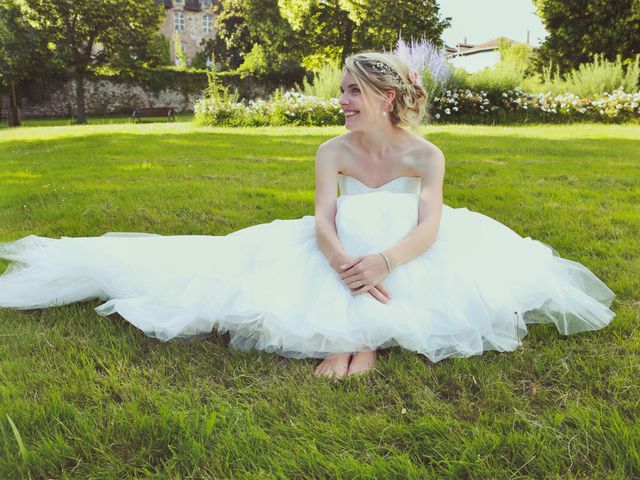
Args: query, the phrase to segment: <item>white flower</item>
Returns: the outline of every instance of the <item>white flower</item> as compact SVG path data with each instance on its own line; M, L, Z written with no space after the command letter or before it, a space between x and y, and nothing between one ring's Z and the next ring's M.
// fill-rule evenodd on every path
M449 108L446 108L444 112L445 114L449 115L451 112Z
M439 119L441 115L438 113L435 115L436 120L437 119Z

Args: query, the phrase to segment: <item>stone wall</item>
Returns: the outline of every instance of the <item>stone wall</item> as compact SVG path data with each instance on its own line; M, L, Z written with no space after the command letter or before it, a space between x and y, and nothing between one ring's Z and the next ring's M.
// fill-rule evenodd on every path
M131 114L135 108L146 107L174 107L178 113L192 111L194 102L201 97L201 92L187 93L172 89L165 89L154 92L145 89L141 86L134 83L123 82L123 83L102 79L98 80L85 80L85 108L87 115L103 115L113 113L124 113ZM22 118L55 117L73 116L76 107L75 94L75 82L71 80L66 82L57 82L46 85L45 93L38 95L28 95L20 97L21 113ZM0 99L3 119L7 118L9 99L7 95Z

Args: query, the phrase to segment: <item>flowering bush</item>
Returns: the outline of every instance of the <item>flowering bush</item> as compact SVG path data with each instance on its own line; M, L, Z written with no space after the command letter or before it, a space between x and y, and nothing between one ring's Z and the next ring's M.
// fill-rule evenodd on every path
M620 90L602 94L591 99L581 98L573 94L555 95L550 93L529 94L517 88L497 95L482 91L478 93L468 90L447 90L440 96L433 99L432 120L439 121L460 122L517 120L522 121L574 121L585 120L618 122L640 120L640 93L626 93Z
M427 94L427 98L431 98L442 94L445 86L451 77L452 71L446 59L445 50L438 48L432 43L425 39L422 39L418 41L412 40L408 43L399 35L396 47L393 53L401 59L408 66L410 71L416 71L420 82ZM427 113L432 112L430 103L427 107Z
M501 123L516 122L570 122L582 120L612 122L640 121L640 93L626 93L620 90L603 94L592 99L580 98L574 94L554 95L549 93L529 94L517 88L500 94L483 91L475 92L468 90L445 90L441 96L433 98L430 119L435 122ZM323 100L292 91L285 92L277 91L272 98L265 100L251 100L246 104L233 96L204 97L196 103L194 109L197 122L203 125L216 126L274 126L289 125L310 126L343 125L344 117L337 99Z
M297 92L289 91L284 93L277 91L270 101L266 102L266 107L270 112L271 124L276 125L312 125L316 126L331 125L338 125L344 123L344 115L340 106L337 98L326 100L318 99L317 97L307 96Z
M247 103L213 97L204 97L197 102L194 107L196 121L202 125L219 126L267 126L291 125L310 126L337 125L343 124L344 117L337 99L323 100L291 91L286 92L276 91L273 97L267 100L251 100Z

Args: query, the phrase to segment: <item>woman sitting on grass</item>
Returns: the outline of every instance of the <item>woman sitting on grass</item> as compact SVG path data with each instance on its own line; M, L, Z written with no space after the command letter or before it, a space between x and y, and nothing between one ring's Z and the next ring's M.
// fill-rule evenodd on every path
M97 297L108 300L96 309L102 316L116 312L150 336L163 340L203 335L214 331L230 333L230 346L242 349L254 348L291 357L324 359L315 370L315 375L341 377L371 370L378 349L399 346L423 354L434 362L450 357L478 355L487 350L513 351L527 332L526 323L555 323L562 335L603 328L615 315L608 307L615 295L583 265L556 256L550 248L529 238L522 238L507 227L484 215L442 205L445 158L437 147L407 129L420 125L427 97L416 76L394 55L362 52L346 59L340 99L348 132L321 145L317 151L315 215L257 225L222 236L166 236L112 232L101 237L52 239L32 236L0 246L0 256L15 262L0 280L0 306L26 309L47 307Z

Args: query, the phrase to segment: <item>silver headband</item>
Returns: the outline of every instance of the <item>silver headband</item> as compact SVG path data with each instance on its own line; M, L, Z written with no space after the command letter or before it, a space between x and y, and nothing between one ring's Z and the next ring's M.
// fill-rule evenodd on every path
M381 73L386 73L390 74L397 80L402 81L402 80L399 74L391 67L383 62L379 61L377 61L370 64L373 69Z

